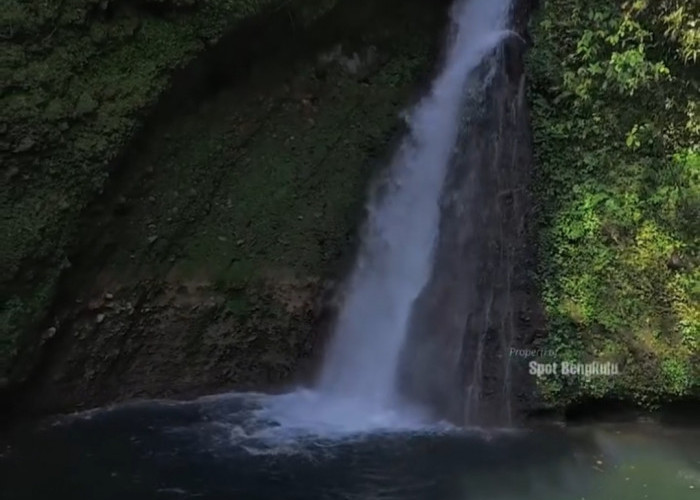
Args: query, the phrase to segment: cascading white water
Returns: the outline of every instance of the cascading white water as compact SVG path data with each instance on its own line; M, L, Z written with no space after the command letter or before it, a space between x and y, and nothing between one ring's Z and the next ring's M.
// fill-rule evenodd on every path
M405 340L413 303L429 280L433 265L433 249L440 221L440 197L451 157L455 149L466 92L485 90L485 82L475 82L480 88L469 88L471 74L505 36L514 35L506 27L511 0L458 0L451 12L454 28L444 66L428 94L411 112L408 119L410 131L393 158L389 171L391 186L370 202L370 215L358 262L348 284L347 293L317 390L298 390L284 394L233 393L201 399L211 413L205 421L221 428L230 428L229 440L254 454L296 453L307 439L355 436L367 432L421 430L444 430L443 426L426 425L415 410L401 405L397 394L396 379L400 353ZM93 418L89 412L83 418Z
M333 411L329 418L364 419L397 411L396 376L401 348L404 342L413 303L429 279L432 267L432 256L440 219L440 197L448 166L457 139L460 116L469 76L506 33L510 0L458 0L451 12L454 29L443 69L434 82L431 91L412 111L408 119L410 131L393 158L389 171L391 185L370 202L369 217L357 265L351 277L334 336L328 350L318 388L320 397L326 403L312 411Z
M254 407L252 428L240 428L236 432L249 438L269 440L278 447L308 436L345 436L368 432L425 429L426 422L418 409L400 401L397 388L397 374L400 355L406 336L413 303L429 280L433 266L433 252L440 221L440 198L451 158L454 153L467 94L486 90L487 82L469 78L503 38L514 33L506 30L511 0L457 0L451 11L453 30L443 69L433 83L431 90L408 115L409 132L396 152L388 170L389 183L370 200L368 220L357 264L347 284L345 297L317 386L314 390L302 390L275 396L246 396L246 400Z

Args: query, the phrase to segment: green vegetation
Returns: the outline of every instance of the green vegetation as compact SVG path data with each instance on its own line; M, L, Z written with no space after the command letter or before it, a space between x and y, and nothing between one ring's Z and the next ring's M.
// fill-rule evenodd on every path
M145 115L167 87L173 70L182 66L240 21L278 6L289 10L290 19L302 26L331 7L335 1L321 0L304 3L302 7L280 0L50 0L39 2L7 0L0 11L0 32L3 46L0 64L0 81L5 82L0 95L0 290L0 379L18 350L20 335L48 310L60 272L70 265L65 255L76 238L76 226L81 213L102 192L109 175L108 169L130 138L137 132Z
M124 379L121 389L132 395L144 390L156 395L178 388L228 383L260 385L288 374L309 348L313 333L313 307L327 277L332 276L355 233L370 173L398 128L400 111L427 70L441 11L429 2L414 2L423 10L396 9L393 2L348 2L334 11L336 1L230 0L70 0L34 3L10 0L10 8L0 14L8 48L2 80L7 82L0 99L0 160L0 282L0 378L15 383L30 375L47 334L67 341L55 354L46 379L61 385L47 389L46 405L124 396L110 392L113 377ZM268 43L273 47L248 66L243 55L242 72L216 93L176 103L143 142L130 143L180 68L259 12L266 21L279 11L289 31L313 33L295 46L283 33L233 43L235 48ZM318 51L329 51L335 43L343 46L322 63ZM362 62L357 73L342 62L357 56ZM180 385L171 383L175 375L184 379Z
M64 353L77 376L109 369L103 357L130 351L137 358L155 325L190 321L176 335L166 328L153 337L163 358L188 355L188 376L214 371L235 358L237 367L227 380L258 380L265 371L290 371L294 357L307 348L312 320L307 307L351 241L373 159L381 154L397 127L397 114L430 62L437 6L414 18L389 1L381 19L372 15L371 2L357 2L358 24L375 36L343 44L350 57L356 49L370 69L357 75L338 62L320 64L315 54L253 66L249 82L224 92L162 127L143 151L127 155L125 180L107 195L112 167L172 81L173 74L250 17L283 9L296 29L306 28L337 1L233 0L7 0L0 11L0 351L0 382L28 375L31 363L17 371L17 354L43 341L36 327L54 302L61 278L75 265L67 258L94 228L94 255L80 248L110 279L111 292L127 290L99 317L103 335L82 343L95 327L95 318L75 327L77 342ZM628 398L644 405L696 393L700 387L700 231L700 90L696 72L700 57L700 3L677 0L612 2L605 0L546 0L534 27L535 46L529 60L534 123L542 290L551 333L543 347L556 353L557 361L613 360L621 364L621 377L543 379L542 391L559 406L588 396ZM85 210L97 200L105 205L94 221ZM176 363L162 374L164 383L186 363ZM139 307L146 311L137 322L130 315ZM150 375L150 357L139 360ZM125 205L129 215L111 217Z
M553 350L559 360L586 361L605 359L620 362L620 377L583 379L546 379L542 388L547 396L561 405L588 396L622 398L646 405L696 393L700 386L700 270L698 266L700 233L700 92L696 66L700 59L700 3L679 0L610 2L606 0L546 0L534 30L535 46L530 56L531 98L533 105L541 259L540 275L550 332L546 347Z

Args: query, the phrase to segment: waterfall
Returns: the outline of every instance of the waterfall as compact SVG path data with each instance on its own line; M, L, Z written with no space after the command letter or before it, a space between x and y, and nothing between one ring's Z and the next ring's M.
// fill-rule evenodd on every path
M361 248L356 265L349 279L334 334L327 351L317 389L322 399L345 403L335 407L336 414L348 418L360 418L402 410L397 388L397 375L401 350L406 338L414 302L429 281L433 267L434 249L440 223L440 200L450 160L456 149L463 104L467 93L482 90L468 87L480 84L469 77L507 33L506 29L511 0L458 0L451 10L452 30L443 66L429 92L409 113L407 119L409 131L395 153L388 170L388 182L371 197Z

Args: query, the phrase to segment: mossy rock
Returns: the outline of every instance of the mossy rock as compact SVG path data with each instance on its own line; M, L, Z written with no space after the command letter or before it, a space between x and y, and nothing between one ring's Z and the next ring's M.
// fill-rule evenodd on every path
M195 2L190 6L156 2L110 2L107 16L96 3L52 34L56 47L46 49L25 74L32 84L2 96L11 106L13 125L2 139L15 149L27 135L35 142L25 153L1 152L13 168L12 182L0 187L3 233L0 370L33 401L51 410L138 396L184 395L229 387L254 387L287 379L312 352L326 279L337 277L349 255L362 213L367 184L401 126L400 109L409 105L432 62L447 6L421 0L370 2ZM336 61L322 63L319 56L337 46L350 58L357 52L363 70L353 74Z

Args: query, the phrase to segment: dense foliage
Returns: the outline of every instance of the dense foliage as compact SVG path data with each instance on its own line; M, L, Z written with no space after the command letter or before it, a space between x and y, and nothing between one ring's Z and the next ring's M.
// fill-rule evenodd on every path
M700 219L700 110L697 66L700 58L700 3L681 0L611 2L607 0L546 0L535 28L535 46L529 62L532 76L531 97L533 103L541 243L541 281L550 330L547 346L558 360L608 360L620 362L620 377L547 378L542 385L548 396L561 404L587 396L609 396L647 404L695 393L700 385L698 351L700 340L700 275L698 250Z

